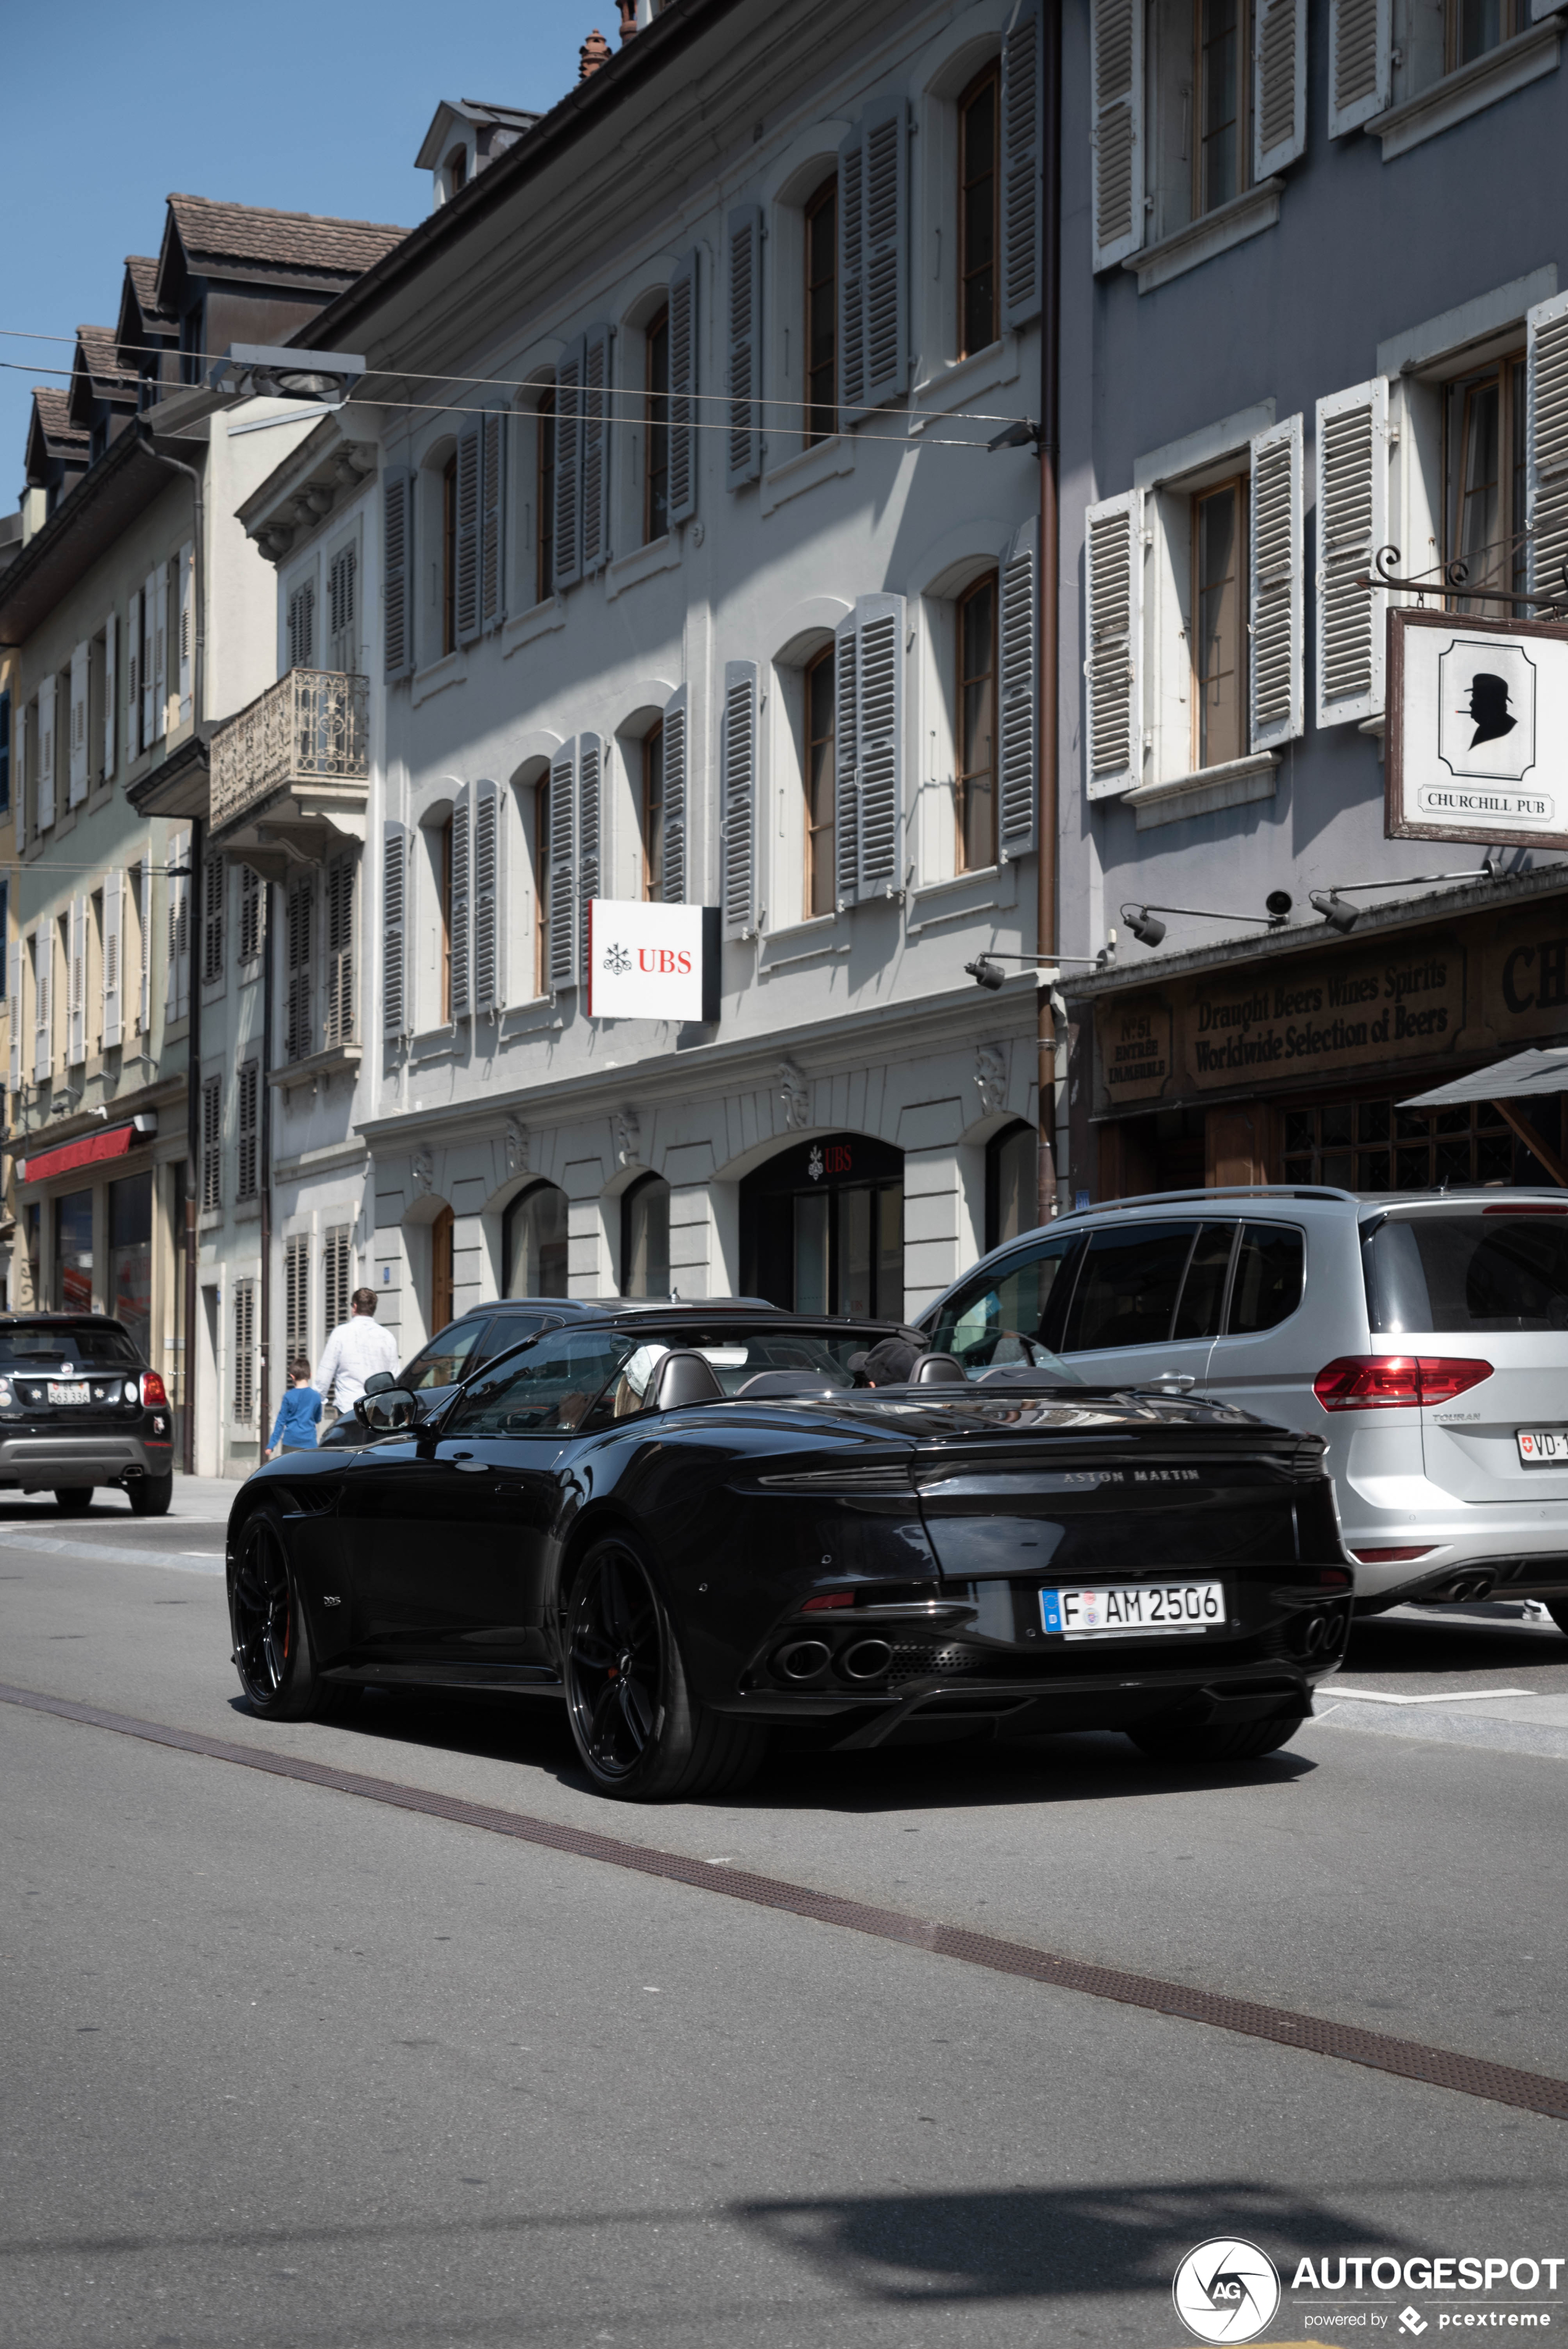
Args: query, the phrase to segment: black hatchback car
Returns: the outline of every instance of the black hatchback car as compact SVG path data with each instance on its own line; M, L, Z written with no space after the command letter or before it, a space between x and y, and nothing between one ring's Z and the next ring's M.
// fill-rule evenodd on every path
M172 1491L172 1416L162 1376L150 1366L124 1325L108 1315L37 1313L0 1316L0 1489L53 1492L57 1505L67 1515L86 1513L96 1486L119 1486L139 1516L160 1516L169 1510Z

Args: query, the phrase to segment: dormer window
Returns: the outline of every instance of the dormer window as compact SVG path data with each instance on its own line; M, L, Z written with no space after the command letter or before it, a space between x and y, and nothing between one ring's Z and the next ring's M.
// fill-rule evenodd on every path
M205 352L204 303L198 302L183 315L181 326L181 379L182 384L194 385L201 382Z
M466 146L460 145L453 149L447 160L448 195L454 198L465 187L469 174L469 160Z

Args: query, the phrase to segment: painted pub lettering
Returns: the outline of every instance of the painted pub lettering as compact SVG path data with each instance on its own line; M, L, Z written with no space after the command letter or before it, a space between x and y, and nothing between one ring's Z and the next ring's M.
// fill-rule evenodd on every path
M1418 1055L1445 1049L1463 1025L1463 957L1447 949L1413 951L1250 983L1244 991L1208 994L1194 990L1188 1011L1190 1073L1200 1085L1227 1083L1253 1071L1295 1076L1398 1054Z
M1102 1084L1109 1099L1119 1101L1148 1097L1163 1090L1171 1072L1171 1009L1163 1000L1147 999L1104 1016L1100 1050Z

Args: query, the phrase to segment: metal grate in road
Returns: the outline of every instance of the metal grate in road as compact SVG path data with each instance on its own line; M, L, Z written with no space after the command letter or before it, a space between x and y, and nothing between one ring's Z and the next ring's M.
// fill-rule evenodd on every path
M384 1779L129 1716L0 1682L0 1702L450 1822L920 1950L1021 1980L1047 1984L1364 2066L1518 2109L1568 2120L1568 2082L1343 2023L1146 1975L1067 1958L1022 1943L920 1918L756 1873L720 1866L608 1836Z

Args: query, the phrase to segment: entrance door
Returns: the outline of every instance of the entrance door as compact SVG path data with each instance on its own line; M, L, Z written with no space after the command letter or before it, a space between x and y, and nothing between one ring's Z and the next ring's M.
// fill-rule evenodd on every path
M870 1137L846 1133L795 1146L769 1161L741 1184L742 1288L789 1310L902 1320L904 1312L903 1157L900 1152Z

